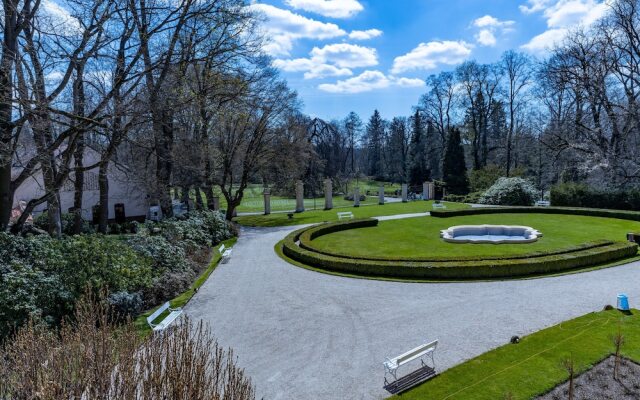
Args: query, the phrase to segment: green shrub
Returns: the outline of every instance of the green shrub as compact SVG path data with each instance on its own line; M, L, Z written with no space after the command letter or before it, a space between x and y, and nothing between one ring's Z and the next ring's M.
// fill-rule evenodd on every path
M498 179L506 175L506 171L501 167L494 164L490 164L480 169L476 169L468 172L469 185L472 192L483 192L495 184Z
M74 223L75 215L71 213L63 213L61 216L62 229L62 233L68 235L74 235ZM47 232L49 227L48 215L46 211L34 218L34 226ZM96 233L95 229L91 223L83 219L80 233L87 234Z
M487 208L475 208L456 210L434 210L430 213L432 217L442 218L462 216L488 214L512 213L519 214L523 213L528 214L532 213L549 214L581 215L586 216L623 219L626 220L640 221L640 212L617 210L600 209L578 208L556 207L489 207Z
M483 204L511 206L529 206L533 204L537 196L536 190L530 182L524 179L515 177L517 178L499 178L496 183L489 188L482 196L479 202Z
M565 183L556 185L551 188L550 199L553 206L586 207L625 210L640 211L640 189L632 189L624 191L616 191L596 190L584 184L574 183Z

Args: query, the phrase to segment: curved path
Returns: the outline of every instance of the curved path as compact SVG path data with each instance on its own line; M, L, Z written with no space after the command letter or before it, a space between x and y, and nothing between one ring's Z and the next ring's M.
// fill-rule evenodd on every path
M508 342L511 335L524 335L601 308L606 304L614 304L618 292L627 292L633 305L640 296L640 262L603 270L566 276L519 281L433 284L389 282L339 277L306 270L286 263L275 254L273 246L296 227L281 228L248 228L243 230L229 263L220 265L185 309L191 317L209 322L221 345L233 348L240 364L252 378L257 387L258 399L384 399L382 361L388 356L397 355L426 341L438 338L440 343L436 356L436 365L440 371Z

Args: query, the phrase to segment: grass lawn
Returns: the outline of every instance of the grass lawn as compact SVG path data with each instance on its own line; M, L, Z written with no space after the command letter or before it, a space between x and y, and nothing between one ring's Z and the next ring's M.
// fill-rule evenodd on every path
M636 361L640 361L640 347L636 345L640 340L640 322L639 311L634 310L632 315L625 315L616 310L588 314L535 333L523 338L519 344L508 344L479 356L444 372L438 376L393 399L414 400L452 400L456 399L473 400L502 400L509 393L513 399L528 399L546 392L569 378L562 366L562 361L572 356L578 372L583 372L606 357L614 351L612 339L619 326L627 344L622 347L622 355ZM446 352L446 348L440 347L437 352Z
M221 259L221 254L216 250L221 245L217 245L213 252L212 258L208 266L194 282L189 289L184 292L170 301L171 308L182 308L188 303L198 290L208 279L218 265ZM148 324L146 318L162 305L160 303L158 306L148 310L136 318L134 322L136 329L141 336L144 336L152 332ZM232 247L238 239L235 237L222 242L227 248ZM170 312L166 311L159 315L154 322L162 321Z
M602 239L617 241L625 241L627 232L640 231L640 222L606 218L565 215L537 214L494 214L445 218L424 217L380 222L377 227L354 229L328 234L313 240L313 245L319 249L341 254L349 254L359 256L398 256L433 257L480 256L510 255L563 249L591 241ZM541 231L544 236L536 242L527 244L457 244L444 242L439 236L440 230L456 225L467 225L470 224L501 224L530 226Z
M388 203L381 206L376 204L370 206L339 208L327 211L322 210L308 211L294 215L292 219L288 218L287 214L273 214L266 216L262 215L254 216L241 216L233 219L240 224L247 226L273 227L278 226L288 226L337 221L337 212L345 211L349 211L353 212L355 218L362 218L402 214L419 213L423 213L432 210L433 201L414 201L406 203ZM469 206L459 203L445 203L448 209L459 209L468 208Z

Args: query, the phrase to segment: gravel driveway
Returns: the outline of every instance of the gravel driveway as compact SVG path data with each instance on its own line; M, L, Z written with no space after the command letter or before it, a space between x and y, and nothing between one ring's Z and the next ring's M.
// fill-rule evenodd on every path
M246 369L256 385L259 398L276 399L380 399L385 397L382 362L388 356L394 356L427 341L439 338L440 344L435 356L437 369L441 371L507 342L512 335L524 335L592 311L600 310L606 304L614 304L618 292L627 292L633 307L640 294L640 263L636 262L615 268L567 276L519 281L427 284L390 282L346 278L309 271L286 263L274 253L274 245L295 228L244 228L229 263L220 265L186 308L188 316L209 322L221 345L233 347L240 366ZM398 372L410 372L410 367Z

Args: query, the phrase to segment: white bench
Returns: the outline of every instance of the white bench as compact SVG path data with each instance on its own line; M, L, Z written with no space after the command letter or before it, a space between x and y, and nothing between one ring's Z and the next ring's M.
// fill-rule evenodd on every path
M446 209L446 205L445 205L441 203L433 203L432 206L434 209Z
M354 217L353 213L351 212L337 212L338 220L349 219L353 219Z
M155 331L163 331L181 315L183 311L179 308L175 309L170 309L170 303L166 302L154 312L154 313L147 317L147 321L150 327ZM154 324L153 321L159 317L159 316L168 309L171 312L158 324Z
M421 345L400 355L393 358L386 358L386 361L383 363L385 371L385 383L387 383L387 374L391 374L397 381L397 369L401 366L415 360L420 359L423 366L427 366L422 359L423 356L429 356L433 366L433 370L435 371L434 353L437 347L438 340L434 340L434 341L427 343Z
M230 248L226 248L224 244L222 244L219 248L218 250L221 256L221 259L222 263L227 263L229 260L232 254L232 249Z
M549 201L540 200L535 202L535 206L545 207L549 207L550 205L550 201Z

